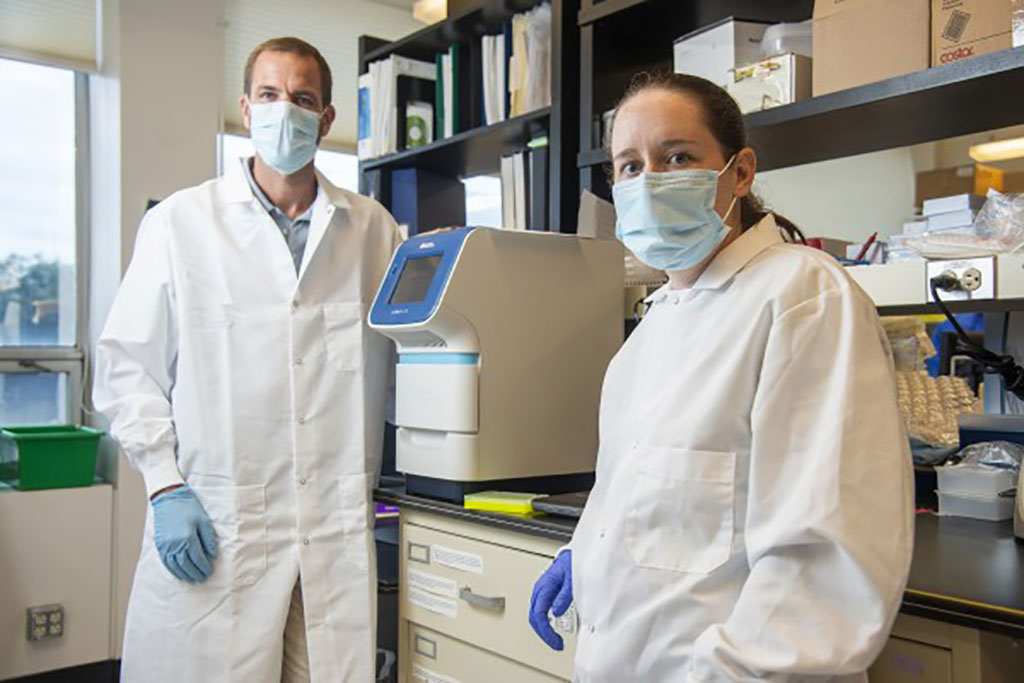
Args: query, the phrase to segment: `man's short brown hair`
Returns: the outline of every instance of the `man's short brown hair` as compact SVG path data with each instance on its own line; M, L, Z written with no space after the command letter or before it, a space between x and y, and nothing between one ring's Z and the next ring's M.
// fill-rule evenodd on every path
M312 45L298 38L292 37L279 37L265 41L254 48L246 60L244 71L244 91L247 96L251 91L253 67L259 55L266 51L291 53L306 57L313 58L317 63L321 78L322 104L325 107L331 103L332 87L332 77L330 68L321 53Z

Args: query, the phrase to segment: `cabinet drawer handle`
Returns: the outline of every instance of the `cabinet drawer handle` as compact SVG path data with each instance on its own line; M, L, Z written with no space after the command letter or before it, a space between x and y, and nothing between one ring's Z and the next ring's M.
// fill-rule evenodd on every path
M473 606L484 609L504 612L506 599L503 597L492 597L475 594L470 587L466 586L459 589L459 598Z

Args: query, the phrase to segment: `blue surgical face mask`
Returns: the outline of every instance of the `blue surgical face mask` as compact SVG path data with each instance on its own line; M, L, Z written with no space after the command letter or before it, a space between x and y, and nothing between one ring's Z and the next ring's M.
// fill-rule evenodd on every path
M731 212L738 198L734 197L725 217L719 216L714 207L720 177L734 161L734 155L721 171L694 169L657 173L647 173L613 184L613 195L617 216L616 234L628 249L645 264L660 270L685 270L698 265L708 258L727 236L730 228L723 221Z
M317 151L321 114L299 107L287 101L275 101L277 102L250 104L251 139L256 152L263 161L284 175L289 175L304 167L312 161Z

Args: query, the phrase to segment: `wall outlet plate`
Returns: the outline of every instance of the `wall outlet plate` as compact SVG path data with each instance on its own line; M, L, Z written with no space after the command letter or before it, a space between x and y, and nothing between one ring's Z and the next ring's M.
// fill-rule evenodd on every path
M62 637L65 629L65 617L63 605L58 604L35 606L27 608L26 639L31 642L38 642Z
M927 263L926 281L927 297L928 302L934 302L931 290L930 283L931 279L945 273L949 273L957 277L963 285L964 289L953 291L944 291L940 290L939 295L943 301L988 300L995 298L996 285L995 278L995 259L991 257L938 261L931 261Z

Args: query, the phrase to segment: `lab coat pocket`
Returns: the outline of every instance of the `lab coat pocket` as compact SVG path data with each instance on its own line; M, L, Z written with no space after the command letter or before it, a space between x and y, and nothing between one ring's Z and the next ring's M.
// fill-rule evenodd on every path
M363 331L364 325L363 304L356 302L345 302L341 303L326 303L323 306L324 340L328 360L337 370L345 372L356 372L362 367L363 357Z
M260 485L238 486L199 486L191 484L193 490L199 498L213 522L218 539L219 554L214 561L214 571L211 579L223 584L230 584L234 589L253 585L265 574L267 566L267 531L264 487Z
M645 445L636 451L625 535L628 549L638 566L697 574L708 574L724 564L731 556L734 531L734 496L736 457L734 453L702 451Z
M341 528L343 538L345 558L359 568L367 570L369 562L369 553L368 546L371 528L371 501L370 488L372 479L371 475L363 473L340 476L338 488Z

